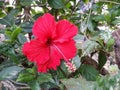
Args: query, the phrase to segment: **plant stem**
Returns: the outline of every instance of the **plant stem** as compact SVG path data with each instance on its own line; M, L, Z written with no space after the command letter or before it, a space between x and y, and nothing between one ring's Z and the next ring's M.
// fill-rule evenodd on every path
M60 68L62 67L59 67L60 70L64 76L64 77L68 78L68 75L64 74L66 73Z
M112 1L110 1L100 0L100 2L107 2L120 5L120 3Z
M51 74L53 79L58 86L59 84L59 82L56 75L55 74L52 70L49 70L50 74Z

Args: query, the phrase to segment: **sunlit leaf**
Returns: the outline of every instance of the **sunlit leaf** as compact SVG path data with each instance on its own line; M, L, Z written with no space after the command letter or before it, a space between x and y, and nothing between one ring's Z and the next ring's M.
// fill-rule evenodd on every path
M80 34L77 34L74 38L74 39L76 42L76 46L78 49L83 48L81 47L83 43L85 40L85 36Z
M73 65L74 63L77 69L79 68L81 64L80 59L80 57L78 55L72 59Z
M90 81L86 81L85 79L81 78L71 78L69 79L64 79L60 81L65 85L65 86L67 89L68 90L95 90L93 89L94 87L94 82Z
M11 41L15 41L16 40L18 36L21 31L21 28L18 27L12 32L11 37Z
M19 82L29 82L35 79L35 73L34 68L30 69L29 67L28 69L26 69L19 74L17 80Z
M114 38L110 38L107 43L107 47L106 45L107 49L107 51L112 51L113 47L113 46L115 42Z
M82 47L83 53L83 55L86 55L92 52L98 47L98 43L95 41L87 40L83 43Z
M111 22L115 25L120 24L120 18L117 19Z

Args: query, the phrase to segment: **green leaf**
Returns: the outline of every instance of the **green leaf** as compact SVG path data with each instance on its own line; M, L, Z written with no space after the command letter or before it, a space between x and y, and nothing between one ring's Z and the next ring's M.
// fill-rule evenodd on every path
M0 71L0 80L11 79L16 78L16 77L21 70L23 70L23 68L16 66L9 66L11 67L4 68L4 69Z
M75 16L71 16L70 20L79 20L80 18L81 17Z
M115 42L114 38L110 38L107 43L107 51L112 51L113 47L113 46Z
M89 80L92 81L96 80L97 76L98 78L99 73L95 68L89 65L81 65L80 70L81 75L87 79L85 80Z
M88 29L91 31L95 30L94 29L94 28L93 24L91 20L89 20L89 22L87 24Z
M26 37L22 34L21 33L18 35L18 39L21 44L23 44L27 41Z
M120 24L120 18L117 19L112 22L114 25Z
M36 81L31 81L33 82L29 83L29 85L31 88L31 90L41 90L39 83Z
M63 71L58 73L60 74L58 74L60 78L64 78L70 74L70 72L68 72L68 70L65 64L65 63L64 59L62 62L61 60L60 70L61 68L60 72L61 70ZM58 69L58 71L59 71L59 70Z
M0 19L0 23L4 25L10 26L14 25L15 21L14 20L14 16L18 13L18 9L14 9L12 10L11 10L9 14L7 14L4 18Z
M0 1L0 6L3 6L4 5L4 1Z
M40 84L41 88L44 90L59 90L58 84L57 84L53 82L48 82Z
M33 1L34 0L20 0L20 4L23 6L30 6Z
M45 74L39 73L37 80L40 82L38 83L43 83L53 81L51 74Z
M84 42L85 36L80 34L77 34L74 38L74 39L76 42L76 46L79 50L81 48L81 44Z
M8 30L5 30L5 35L8 35L6 36L11 37L12 31Z
M11 41L15 41L16 40L18 36L21 31L21 29L22 28L18 27L12 32L11 37Z
M92 19L96 21L105 21L105 19L103 15L97 15L92 18Z
M81 48L84 52L83 51L83 55L86 55L92 52L98 47L98 43L95 41L87 40L82 44L82 48Z
M101 51L99 52L98 61L98 65L99 69L103 69L102 68L105 64L107 60L107 58L105 52Z
M21 22L21 27L23 31L27 33L31 33L32 31L33 22L23 22L22 24Z
M85 79L81 78L72 78L68 79L64 79L60 81L65 85L66 89L64 90L95 90L93 89L94 87L94 82L90 81L86 81Z
M112 22L111 21L111 15L109 14L104 15L105 18L108 23Z
M103 48L104 48L104 40L100 38L96 37L98 38L95 38L96 42L100 44L99 45Z
M27 69L20 73L17 79L18 82L29 82L34 80L36 76L34 75L36 74L33 67L32 69L30 68Z
M112 32L108 30L101 30L101 33L99 35L100 38L104 40L105 43L109 42L108 41L111 37Z
M53 8L58 9L60 9L64 7L64 5L62 1L63 0L48 0L49 5Z
M75 65L77 69L79 68L81 64L80 59L80 57L78 55L72 59L73 64Z
M33 80L34 80L35 76L34 76L29 73L20 73L17 79L18 82L29 82Z
M120 71L117 71L119 72L115 75L108 75L102 76L97 78L95 85L95 89L93 90L112 90L110 89L115 90L120 90Z
M16 65L14 63L8 60L5 61L0 64L0 71L4 70L3 69L8 67ZM1 51L0 53L1 55Z

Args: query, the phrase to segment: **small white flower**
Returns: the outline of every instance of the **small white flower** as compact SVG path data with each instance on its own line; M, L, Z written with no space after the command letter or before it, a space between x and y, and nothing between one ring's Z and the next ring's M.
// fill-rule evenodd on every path
M5 39L5 35L4 34L0 34L0 43L2 43Z
M110 65L108 69L109 73L112 75L114 75L118 73L119 69L117 65L116 64L114 65Z

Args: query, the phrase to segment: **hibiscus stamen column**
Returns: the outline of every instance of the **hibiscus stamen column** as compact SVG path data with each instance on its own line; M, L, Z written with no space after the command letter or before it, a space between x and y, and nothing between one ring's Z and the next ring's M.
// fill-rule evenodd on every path
M52 44L59 52L63 57L64 61L65 59L65 64L67 68L68 66L68 70L71 74L71 72L75 72L76 71L76 67L71 61L70 63L70 59L69 61L62 52L56 45L52 43Z
M71 72L75 72L76 71L76 67L72 62L68 61L64 64L66 64L66 67L68 67L68 70L71 74Z
M60 49L54 44L52 42L52 44L58 51L63 57L65 61L66 60L67 62L67 59Z

